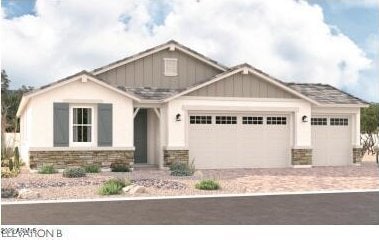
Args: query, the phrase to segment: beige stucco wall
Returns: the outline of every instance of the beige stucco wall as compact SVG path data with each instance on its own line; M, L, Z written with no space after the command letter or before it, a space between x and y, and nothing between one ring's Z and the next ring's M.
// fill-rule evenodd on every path
M25 112L29 113L26 127L28 134L23 143L31 148L46 148L53 147L53 102L67 102L71 104L79 104L96 106L97 103L113 103L113 147L133 147L133 104L132 100L112 90L99 85L91 81L83 82L78 80L36 96L30 100L26 109L20 119L24 118ZM96 125L93 126L97 129Z

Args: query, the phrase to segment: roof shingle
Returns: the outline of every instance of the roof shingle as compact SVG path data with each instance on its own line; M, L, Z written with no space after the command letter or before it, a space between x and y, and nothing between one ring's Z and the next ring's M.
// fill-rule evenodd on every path
M284 83L289 87L316 101L322 104L368 104L367 102L351 95L336 88L327 84L322 84L318 83L314 84L310 83Z

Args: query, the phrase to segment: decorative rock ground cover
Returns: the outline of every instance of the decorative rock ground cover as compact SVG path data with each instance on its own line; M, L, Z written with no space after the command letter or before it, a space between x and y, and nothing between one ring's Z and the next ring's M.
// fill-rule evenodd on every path
M216 170L205 170L197 171L195 176L182 177L170 176L170 171L156 170L137 170L125 173L105 172L90 174L82 178L64 178L61 173L44 175L35 173L28 173L24 171L17 177L13 178L6 178L2 179L2 188L10 188L12 187L18 191L25 189L39 193L39 199L76 199L108 197L106 196L99 196L98 191L99 187L106 181L113 178L129 179L134 186L144 187L144 191L138 191L134 194L127 192L123 192L119 195L112 195L112 197L159 196L166 196L206 194L252 193L275 192L315 191L332 190L379 189L379 169L375 162L363 162L361 166L337 167L316 167L304 169L284 168L286 169L238 169ZM208 191L195 189L195 184L204 179L212 179L217 181L220 185L222 189L214 191ZM19 198L4 198L3 201L23 201Z
M166 189L179 190L184 189L188 186L186 184L179 182L175 181L171 181L158 179L140 179L132 181L134 184L146 187L152 187L160 189Z

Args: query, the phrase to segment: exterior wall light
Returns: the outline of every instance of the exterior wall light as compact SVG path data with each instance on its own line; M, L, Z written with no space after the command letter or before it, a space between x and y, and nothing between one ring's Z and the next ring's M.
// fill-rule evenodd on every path
M308 117L304 115L303 117L302 115L302 122L306 123L307 121L308 123Z
M176 121L181 121L182 119L181 118L181 114L178 113L176 116Z

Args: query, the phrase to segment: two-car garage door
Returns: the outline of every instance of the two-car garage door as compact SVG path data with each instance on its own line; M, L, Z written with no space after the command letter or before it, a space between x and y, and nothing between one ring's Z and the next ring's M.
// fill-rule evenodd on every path
M231 114L222 114L192 113L189 117L189 129L188 136L190 157L190 161L194 160L196 168L202 169L223 168L245 168L268 167L290 167L290 120L289 115L277 114L270 115L257 113Z

